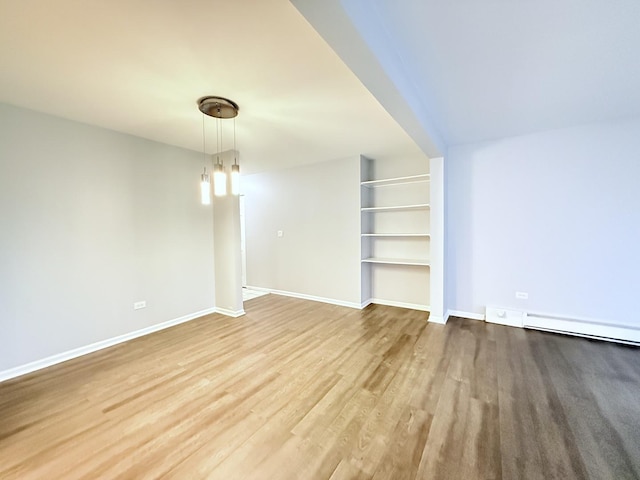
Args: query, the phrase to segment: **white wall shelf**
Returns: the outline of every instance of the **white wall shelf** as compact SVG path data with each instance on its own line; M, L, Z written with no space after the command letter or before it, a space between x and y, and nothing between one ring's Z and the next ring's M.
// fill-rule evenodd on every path
M360 190L361 223L360 227L361 245L360 253L361 267L361 304L380 303L390 305L402 305L408 308L428 309L430 304L431 252L431 176L428 159L421 155L410 157L399 156L391 159L377 160L361 157Z
M371 237L398 238L426 238L430 237L430 233L362 233L361 236L364 237Z
M401 185L409 183L416 183L427 182L431 179L429 174L421 174L417 175L408 176L376 180L362 181L360 185L371 188L377 187L397 185Z
M430 208L430 204L414 204L410 205L391 206L377 207L367 207L361 208L361 212L374 212L397 211L420 210L425 210Z
M428 260L424 259L406 259L384 258L371 257L369 258L362 259L362 262L368 263L381 264L397 265L412 266L417 266L428 267L430 264Z

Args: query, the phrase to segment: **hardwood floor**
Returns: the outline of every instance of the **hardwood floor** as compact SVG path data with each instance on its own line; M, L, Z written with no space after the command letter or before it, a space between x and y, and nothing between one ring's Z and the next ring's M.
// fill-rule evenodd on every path
M445 326L426 323L426 313L376 305L362 311L267 294L244 304L248 315L236 319L212 315L0 384L0 479L150 478L277 479L640 479L640 349L458 319Z

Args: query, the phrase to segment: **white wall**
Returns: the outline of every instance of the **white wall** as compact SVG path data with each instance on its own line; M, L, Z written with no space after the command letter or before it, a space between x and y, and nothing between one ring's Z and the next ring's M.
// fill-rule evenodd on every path
M604 321L622 325L640 325L637 302L640 288L640 120L578 127L474 144L451 147L446 158L446 281L447 309L483 313L486 305L510 307L525 311ZM515 300L515 291L528 292L529 300Z
M213 307L214 295L212 210L199 204L199 176L202 166L199 154L126 135L0 104L0 371ZM133 301L147 301L147 309L133 311Z
M326 298L360 305L360 218L359 193L360 170L359 157L345 159L242 177L242 189L245 195L247 278L248 285ZM283 237L277 238L277 230L283 230Z

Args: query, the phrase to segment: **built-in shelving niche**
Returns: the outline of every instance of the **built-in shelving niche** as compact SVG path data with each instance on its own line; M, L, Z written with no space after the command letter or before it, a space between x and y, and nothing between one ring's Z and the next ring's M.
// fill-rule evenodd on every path
M380 161L361 157L361 281L361 303L383 303L425 310L429 310L430 274L430 180L428 159L424 157Z

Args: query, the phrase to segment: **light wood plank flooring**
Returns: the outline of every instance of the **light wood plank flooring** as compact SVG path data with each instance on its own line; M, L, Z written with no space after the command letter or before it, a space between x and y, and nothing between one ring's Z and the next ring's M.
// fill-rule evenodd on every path
M363 311L271 295L246 302L247 316L236 319L212 315L0 384L0 479L116 478L311 479L635 479L640 478L640 349L457 319L444 326L426 323L426 313L374 305Z

